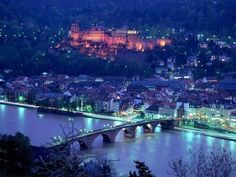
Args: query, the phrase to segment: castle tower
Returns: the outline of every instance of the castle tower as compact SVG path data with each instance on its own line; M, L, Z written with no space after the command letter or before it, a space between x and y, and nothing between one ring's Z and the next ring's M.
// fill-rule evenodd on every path
M76 23L75 23L71 25L71 28L69 36L74 40L78 40L80 36L79 33L80 32L79 29L79 25Z

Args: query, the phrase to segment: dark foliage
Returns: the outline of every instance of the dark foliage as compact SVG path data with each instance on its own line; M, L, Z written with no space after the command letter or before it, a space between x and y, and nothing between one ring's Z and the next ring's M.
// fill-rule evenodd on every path
M129 177L153 177L152 173L151 172L144 162L141 162L137 160L138 161L134 161L136 166L137 172L136 171L132 172L130 171L129 175L130 173Z
M20 133L16 133L14 136L10 135L1 135L0 138L0 175L7 176L11 177L12 176L16 177L27 176L29 175L31 171L32 159L32 155L29 138Z
M72 75L83 74L106 75L143 75L147 76L151 74L155 66L155 62L151 62L151 66L119 60L111 63L97 59L88 60L87 57L81 56L74 52L68 53L68 51L60 52L54 50L55 45L66 37L71 23L78 22L85 28L93 24L109 27L120 27L125 26L134 27L143 30L148 28L150 33L156 33L154 29L166 29L167 27L184 28L188 31L194 32L205 31L215 34L236 36L235 32L236 26L235 22L236 16L236 0L169 0L132 0L128 1L124 0L85 0L21 0L1 0L0 5L0 71L4 69L12 69L8 76L17 75L38 75L45 71L53 71L59 73L66 73ZM178 55L176 59L180 66L184 61L184 55ZM189 43L189 46L194 45L194 43Z
M222 149L216 150L210 153L209 155L204 153L202 148L201 148L196 152L194 152L190 151L189 154L190 160L182 159L184 158L179 158L174 160L169 163L170 171L171 174L176 177L229 177L234 177L236 174L236 162L232 157L230 153L224 149Z

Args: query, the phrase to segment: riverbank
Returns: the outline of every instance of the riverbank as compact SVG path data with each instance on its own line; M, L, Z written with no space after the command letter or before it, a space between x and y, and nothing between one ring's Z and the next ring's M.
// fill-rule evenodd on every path
M175 127L174 131L175 130L178 131L182 131L187 132L196 133L206 136L208 136L221 139L233 141L236 141L236 134L224 133L222 133L210 130L200 129L195 128L191 127Z
M11 102L0 100L0 104L8 105L13 106L24 107L25 108L36 109L39 107L37 106L28 104L20 103Z
M42 107L38 107L37 110L39 113L43 113L54 114L66 116L71 116L80 117L84 116L83 113L70 111L64 110L60 110L52 108Z
M101 114L88 113L84 112L74 111L58 110L50 108L43 108L38 106L26 104L24 103L18 103L5 101L1 100L0 103L1 104L12 106L21 107L32 109L37 109L38 111L39 112L53 114L59 115L72 116L79 116L90 117L90 118L106 120L115 121L127 122L127 120L132 120L136 117L139 115L136 115L125 118L117 117L113 116L99 115Z

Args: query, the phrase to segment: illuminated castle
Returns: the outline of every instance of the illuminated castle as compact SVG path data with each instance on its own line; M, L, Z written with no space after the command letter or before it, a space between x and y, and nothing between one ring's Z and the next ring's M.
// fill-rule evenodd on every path
M150 50L154 48L154 47L158 45L162 47L170 43L170 40L166 39L143 39L138 36L138 32L134 30L124 30L120 29L113 31L105 31L102 29L94 27L88 30L81 31L78 24L73 24L71 25L71 29L69 32L69 37L71 38L70 45L73 46L78 46L83 42L95 42L104 43L111 47L112 46L116 46L120 45L126 47L127 49L139 51Z

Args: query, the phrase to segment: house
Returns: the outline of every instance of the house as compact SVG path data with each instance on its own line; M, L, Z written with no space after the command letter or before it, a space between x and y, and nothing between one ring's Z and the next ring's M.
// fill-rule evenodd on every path
M236 79L224 79L218 84L217 89L220 91L227 91L235 95L236 95Z
M74 81L77 82L84 82L93 81L94 79L87 75L78 75L80 76L76 77Z
M192 66L197 67L200 63L200 61L198 57L196 56L190 56L192 57L188 57L187 60L186 66Z
M159 106L157 105L152 105L148 107L145 111L145 118L148 119L159 119L160 118L159 113Z
M127 88L128 91L131 92L138 92L139 93L147 91L147 89L144 85L132 83L133 84L130 84Z
M180 71L175 71L170 77L171 80L184 80L188 79L192 80L193 78L193 74L191 70L178 70Z
M219 56L219 61L223 63L229 62L231 59L230 57L224 55L220 55L222 56Z
M177 113L176 104L175 102L162 102L159 106L159 116L162 118L168 119L172 119L177 117Z
M95 112L110 112L111 103L111 99L109 98L98 98L95 102Z
M215 83L205 82L199 82L201 83L196 83L194 87L194 90L203 91L210 91L214 92L215 90L216 83L215 85Z
M5 89L5 94L6 96L8 101L19 102L23 102L27 99L29 91L30 91L30 88L27 87L22 85L17 84L13 84L15 85L9 88Z
M200 101L193 100L195 101L191 101L188 103L188 107L186 113L187 113L187 117L185 118L190 119L201 119L205 118L206 115L203 103Z
M176 69L175 68L175 58L171 57L167 59L167 68L171 69L172 70Z
M236 111L232 112L231 111L230 118L230 122L229 120L230 124L230 127L236 129Z
M119 102L122 102L118 99L116 99L112 98L110 101L110 111L115 112L119 112L121 103Z
M168 68L163 66L160 66L155 68L155 72L156 74L160 74L160 75L164 74L168 72Z
M202 93L198 91L192 91L190 92L184 92L178 100L176 104L177 106L175 107L179 108L181 106L183 107L184 113L184 118L187 119L194 119L203 118L205 114L204 113L203 101L198 99L199 97L203 99L204 98L204 94L200 94ZM183 99L182 96L185 96Z
M236 104L231 104L230 101L226 101L228 102L224 102L208 104L205 108L206 115L209 120L213 120L213 121L217 120L226 121L224 120L229 120L230 118L231 113L236 111Z
M204 82L202 83L217 83L218 81L217 77L209 76L205 76L207 77L204 77L202 81Z
M147 88L142 90L143 91L152 90L156 90L164 88L170 88L174 90L176 90L184 88L184 84L178 81L166 81L157 79L154 79L150 80L134 81L132 83L133 87L137 87L138 86L142 88Z

